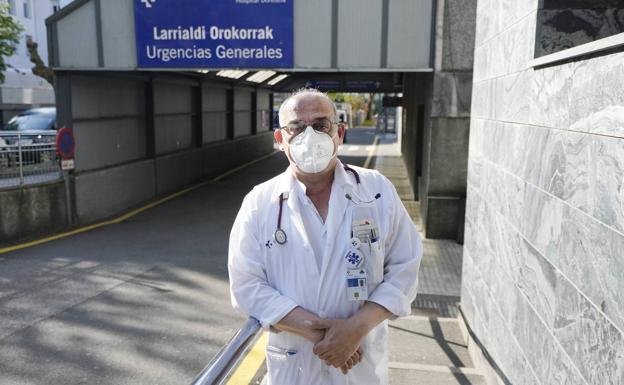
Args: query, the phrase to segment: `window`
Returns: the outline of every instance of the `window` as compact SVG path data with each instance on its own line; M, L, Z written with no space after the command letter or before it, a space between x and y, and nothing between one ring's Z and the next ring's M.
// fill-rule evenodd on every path
M9 7L9 14L15 16L16 14L16 7L15 0L10 0L8 1Z
M52 13L55 13L59 11L61 7L60 6L58 2L57 1L53 1L52 4Z
M31 0L24 0L23 5L23 14L24 18L30 19L32 17L31 12Z
M624 32L624 1L620 0L542 0L538 14L535 51L535 58L537 58L601 39Z

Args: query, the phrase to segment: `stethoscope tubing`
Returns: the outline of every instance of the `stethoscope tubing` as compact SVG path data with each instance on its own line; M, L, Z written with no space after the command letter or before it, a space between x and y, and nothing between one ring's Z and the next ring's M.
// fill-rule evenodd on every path
M286 232L281 228L281 224L283 207L283 202L286 198L284 197L284 193L282 192L279 197L279 209L278 214L277 227L274 233L274 238L277 243L281 245L285 244L287 240ZM360 186L361 182L359 174L345 163L341 161L343 165L345 171L351 172L355 179L357 184ZM345 197L352 202L355 203L349 194L346 194ZM379 198L381 194L377 194L371 202Z

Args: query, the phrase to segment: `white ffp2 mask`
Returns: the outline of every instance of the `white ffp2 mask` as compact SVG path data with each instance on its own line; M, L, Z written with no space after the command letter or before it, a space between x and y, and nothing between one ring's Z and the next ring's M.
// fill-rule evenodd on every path
M315 131L311 126L308 126L304 132L293 138L289 145L289 149L291 158L299 169L306 173L317 173L326 169L335 154L335 145L332 137L325 133Z

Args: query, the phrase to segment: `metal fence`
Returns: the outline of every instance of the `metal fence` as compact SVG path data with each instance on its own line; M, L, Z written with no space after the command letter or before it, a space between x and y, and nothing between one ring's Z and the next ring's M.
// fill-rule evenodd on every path
M56 131L29 131L25 132L15 131L0 131L0 187L16 186L55 180L61 178L60 162L55 147Z

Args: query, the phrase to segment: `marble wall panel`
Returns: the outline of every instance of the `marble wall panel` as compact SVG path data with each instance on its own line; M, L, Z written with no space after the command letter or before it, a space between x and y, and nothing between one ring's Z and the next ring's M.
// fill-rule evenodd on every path
M526 129L526 133L523 137L525 144L525 155L522 159L522 163L520 177L533 185L540 186L540 181L546 179L543 175L545 168L545 159L547 159L547 149L549 141L549 136L552 135L550 130L541 127L527 126Z
M526 157L528 152L527 143L527 138L532 127L523 125L508 123L504 123L505 135L508 139L508 144L506 149L508 154L506 162L502 166L511 173L519 177L523 177L527 161Z
M624 383L624 335L606 318L602 312L582 295L566 280L558 274L557 279L557 315L554 326L554 334L566 353L570 356L574 364L580 371L589 384L600 384L619 385Z
M563 138L564 160L563 190L561 198L573 206L589 213L593 212L593 198L594 174L593 166L594 162L592 150L594 140L593 136L571 132L564 132Z
M624 329L624 302L621 297L624 292L624 282L621 278L624 267L624 259L620 257L624 248L624 235L610 229L586 214L568 206L564 212L561 244L558 256L555 262L563 274L590 300L599 307L612 322L623 331Z
M624 384L624 278L624 257L624 82L624 52L549 67L524 70L534 47L537 1L478 0L477 12L475 66L470 139L462 304L466 308L477 335L514 385L523 383L558 384ZM508 349L514 341L519 349Z
M469 154L479 154L479 156L481 152L482 134L482 127L485 122L481 119L470 118L470 123L469 148L468 147Z
M555 291L556 278L554 267L531 245L527 243L524 249L526 253L524 257L523 263L519 271L517 284L519 288L533 307L535 311L545 325L535 324L536 328L545 328L550 331L554 323L556 302Z
M493 346L488 352L497 364L514 385L524 384L535 385L539 383L518 343L508 327L507 319L511 319L504 316L499 306L506 305L511 309L515 308L517 289L513 285L513 281L499 275L497 281L507 285L512 284L497 292L492 292L486 287L475 283L482 281L481 272L477 269L468 249L465 249L463 261L464 267L462 286L462 311L481 340L487 346ZM486 311L478 312L477 308L487 302ZM483 313L487 314L487 323L483 317ZM508 341L504 344L496 343L498 341ZM484 341L481 336L487 336Z
M594 176L590 185L593 190L593 216L607 225L612 227L624 233L624 139L608 137L595 137L592 146L593 146Z
M574 74L574 65L570 63L553 67L543 68L535 70L531 70L530 87L531 100L530 107L530 124L555 128L568 129L570 125L570 112Z
M478 0L477 4L476 13L475 45L475 47L480 47L485 42L498 34L500 30L501 21L502 21L498 14L499 8L495 6L497 2L496 0Z
M502 8L500 13L503 17L503 25L508 26L518 23L519 20L525 18L529 14L536 14L539 4L540 0L525 0L521 1L515 0L502 0L498 2ZM529 39L533 40L532 35Z
M476 82L492 78L493 77L491 74L493 70L492 68L494 65L494 61L492 57L493 49L492 49L494 42L490 41L476 48L474 53L473 76L473 81Z
M496 79L496 88L495 95L496 99L495 108L495 116L497 120L520 123L528 123L531 100L531 93L530 80L532 76L532 70L526 70Z
M536 24L535 9L529 13L526 13L494 40L497 46L496 50L498 59L495 64L496 71L493 75L498 76L519 72L527 69L527 63L533 59L534 47L534 39ZM526 4L531 2L521 1L515 1L516 4Z
M467 179L467 183L473 186L478 191L481 181L481 174L483 166L483 161L481 156L474 153L469 156L468 172Z
M471 117L487 119L493 119L496 103L496 79L491 79L473 83L471 103Z
M558 199L546 193L530 184L526 184L523 209L524 213L521 231L528 241L543 255L550 260L556 257L560 249L562 230L562 221L565 204Z
M621 137L624 137L624 81L624 53L604 56L575 63L572 84L569 113L569 124L571 130Z

